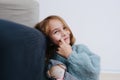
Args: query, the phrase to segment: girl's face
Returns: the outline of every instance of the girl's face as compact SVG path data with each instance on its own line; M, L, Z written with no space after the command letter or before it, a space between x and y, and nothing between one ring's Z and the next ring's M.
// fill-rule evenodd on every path
M59 46L60 39L61 41L62 39L65 43L70 44L70 32L67 27L64 27L62 22L60 20L54 19L52 20L50 20L49 23L49 33L50 31L49 35L51 39L53 42L54 43Z

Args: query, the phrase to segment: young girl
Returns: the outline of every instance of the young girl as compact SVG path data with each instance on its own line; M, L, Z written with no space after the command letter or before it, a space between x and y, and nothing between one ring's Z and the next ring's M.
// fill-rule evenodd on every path
M67 69L67 72L79 80L97 80L99 79L100 65L100 60L99 56L98 56L90 51L86 46L82 44L76 45L74 45L75 41L75 39L69 27L64 20L60 17L55 15L50 15L52 16L49 16L36 25L35 28L39 30L45 34L47 38L48 41L47 42L46 59L46 64L48 64L48 61L51 59L57 60L61 62L66 65Z

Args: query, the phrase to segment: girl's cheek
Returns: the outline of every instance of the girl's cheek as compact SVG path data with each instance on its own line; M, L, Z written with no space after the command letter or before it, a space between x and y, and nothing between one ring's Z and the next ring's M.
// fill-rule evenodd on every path
M51 36L52 41L56 44L58 44L59 40L60 40L60 36Z
M59 35L55 35L54 38L57 42L58 41L61 39L61 36Z
M61 38L59 37L58 36L55 40L57 44Z

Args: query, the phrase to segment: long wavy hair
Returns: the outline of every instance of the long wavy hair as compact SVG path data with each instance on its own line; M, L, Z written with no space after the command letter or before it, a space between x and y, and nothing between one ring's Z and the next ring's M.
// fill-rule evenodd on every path
M75 42L75 39L72 32L67 24L63 19L64 18L59 17L61 16L52 15L50 16L49 16L44 19L40 22L35 25L35 28L42 32L42 33L46 35L47 40L47 44L46 57L46 61L47 63L49 59L52 58L53 54L54 56L54 51L56 50L56 46L51 40L49 36L49 21L55 19L53 20L58 20L62 22L63 26L67 28L70 32L70 43L71 47Z

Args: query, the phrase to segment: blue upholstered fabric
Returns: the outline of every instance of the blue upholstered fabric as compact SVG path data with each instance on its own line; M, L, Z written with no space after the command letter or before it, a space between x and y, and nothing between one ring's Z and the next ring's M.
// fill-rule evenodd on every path
M1 63L0 74L1 72L0 80L44 80L42 79L43 75L44 62L45 56L45 48L46 50L45 42L45 38L42 33L33 28L32 28L22 25L13 22L2 20L0 20L0 65Z

